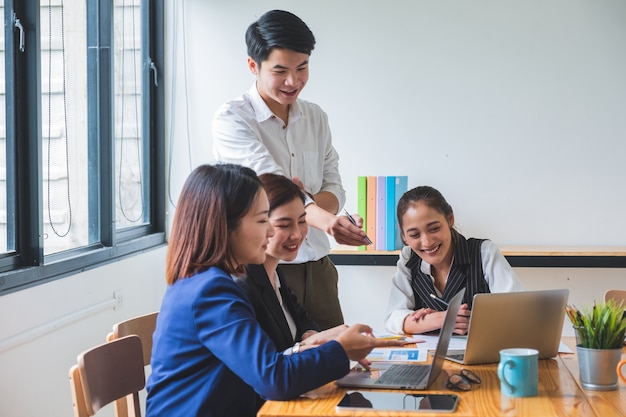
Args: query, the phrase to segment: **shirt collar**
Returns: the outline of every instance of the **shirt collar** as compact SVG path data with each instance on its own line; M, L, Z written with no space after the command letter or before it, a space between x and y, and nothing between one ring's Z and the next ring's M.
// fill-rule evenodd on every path
M275 116L271 110L260 95L256 86L256 81L251 87L248 94L255 113L256 120L260 123L269 119ZM289 119L289 123L295 122L297 120L301 117L301 113L298 101L290 106Z

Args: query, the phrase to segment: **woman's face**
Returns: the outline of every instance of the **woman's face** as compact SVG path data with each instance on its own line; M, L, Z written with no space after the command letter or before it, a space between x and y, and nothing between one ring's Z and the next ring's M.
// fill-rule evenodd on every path
M274 230L274 236L269 239L269 243L266 254L277 259L288 261L295 259L299 249L308 231L308 227L305 218L306 214L304 204L300 198L295 198L291 201L273 209L269 216L269 220Z
M269 238L274 234L273 228L268 220L269 204L266 193L262 188L257 195L249 211L241 220L239 226L230 232L230 245L237 265L254 264L262 264L265 260L268 243Z
M410 205L402 217L402 236L407 245L411 247L413 251L425 261L436 267L443 264L448 264L451 262L453 253L451 229L454 224L454 218L451 214L448 219L444 214L426 205L423 201L419 201Z

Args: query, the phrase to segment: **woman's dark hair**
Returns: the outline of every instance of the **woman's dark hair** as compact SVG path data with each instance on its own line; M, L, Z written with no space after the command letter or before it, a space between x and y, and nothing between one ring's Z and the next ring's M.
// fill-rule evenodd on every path
M282 175L266 173L259 176L259 177L267 194L270 206L270 214L276 208L286 204L296 199L300 199L304 204L305 198L301 189L291 180Z
M266 60L274 48L288 49L300 53L310 55L315 46L315 39L313 34L306 24L297 16L289 12L281 10L271 10L262 15L258 20L250 25L245 34L248 56L252 58L260 67L262 62Z
M399 200L397 207L397 217L400 230L403 227L402 218L410 206L420 201L422 201L428 206L443 214L448 219L453 213L452 207L448 203L440 192L434 188L429 186L418 186L404 193Z
M258 177L252 169L234 164L223 164L219 165L203 165L198 167L189 175L180 194L169 239L166 261L166 282L171 285L179 279L189 277L215 265L230 274L243 272L243 267L237 265L230 248L229 234L238 227L242 219L251 208L262 186Z

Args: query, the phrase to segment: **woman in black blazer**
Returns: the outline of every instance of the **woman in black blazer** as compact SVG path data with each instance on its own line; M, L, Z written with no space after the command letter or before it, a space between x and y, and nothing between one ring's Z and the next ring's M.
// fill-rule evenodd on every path
M260 265L246 265L246 275L235 280L245 291L253 304L258 322L274 342L279 350L297 349L304 344L317 345L333 338L347 328L346 324L320 332L320 328L308 315L277 269L279 261L290 261L296 258L299 249L307 234L308 229L304 204L305 198L300 188L291 180L281 175L267 173L259 176L262 182L270 203L269 220L274 229L274 234L269 240L269 244L266 250L266 261Z
M278 350L285 350L309 336L318 332L320 328L313 320L309 318L303 306L298 303L295 295L288 287L280 275L277 276L279 284L278 290L281 297L279 302L274 285L270 279L264 265L247 265L245 279L238 279L237 281L247 294L254 307L257 319L261 326L274 342ZM292 321L291 327L283 308L287 311Z

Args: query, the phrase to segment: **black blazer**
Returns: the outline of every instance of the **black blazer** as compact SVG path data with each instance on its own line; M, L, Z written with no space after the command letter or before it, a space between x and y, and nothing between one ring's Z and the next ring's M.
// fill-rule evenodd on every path
M263 265L246 265L247 277L235 280L247 294L254 307L257 319L261 326L274 342L279 352L292 346L296 341L300 341L304 332L311 330L321 331L319 327L313 320L309 318L303 306L299 304L295 295L288 287L280 273L278 274L281 286L280 290L284 307L289 311L297 326L296 339L292 338L291 331L267 274Z

